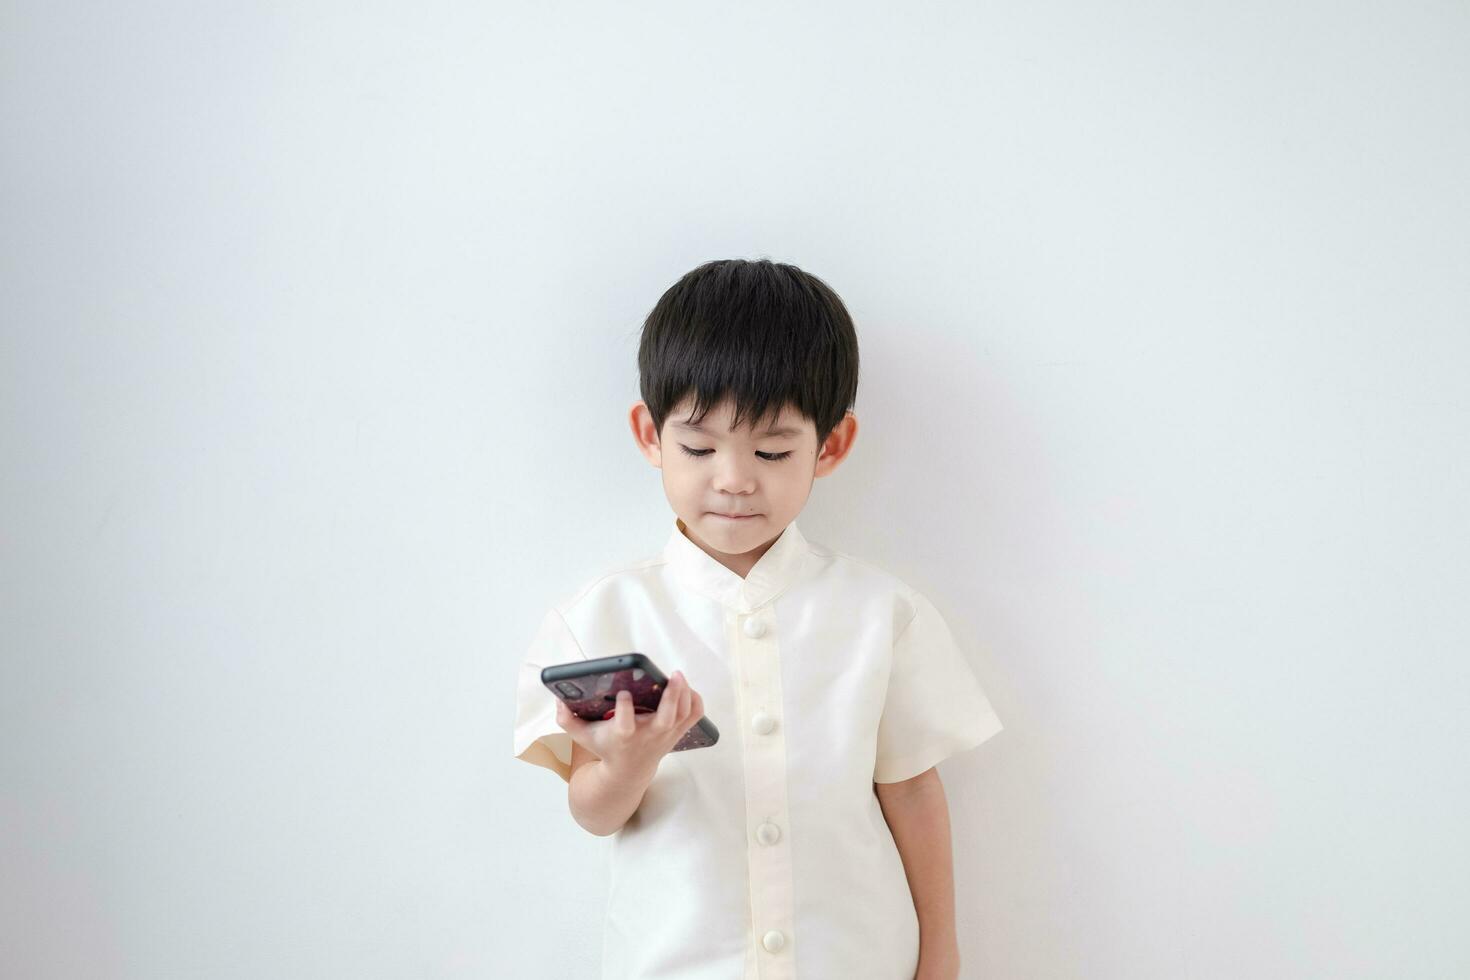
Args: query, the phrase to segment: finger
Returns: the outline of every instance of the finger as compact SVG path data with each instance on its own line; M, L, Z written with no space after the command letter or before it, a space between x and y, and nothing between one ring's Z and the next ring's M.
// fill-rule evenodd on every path
M613 722L615 729L622 734L631 734L635 729L635 711L631 692L624 688L617 693Z
M692 692L692 698L689 715L689 719L692 723L703 717L704 710L702 697L696 692Z
M681 672L677 671L669 678L654 714L660 726L668 727L677 720L678 694L683 687Z
M559 698L556 701L556 720L559 726L574 736L579 736L588 723L576 715L564 701Z
M691 709L693 697L693 690L686 685L682 690L679 704L680 708L679 717L682 724L688 721Z

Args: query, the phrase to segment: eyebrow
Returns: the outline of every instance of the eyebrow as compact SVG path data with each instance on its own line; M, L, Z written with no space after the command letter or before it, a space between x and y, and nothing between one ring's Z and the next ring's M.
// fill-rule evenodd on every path
M802 434L802 430L789 427L782 427L765 430L762 435L775 437L784 436L796 436ZM675 421L673 425L679 428L709 434L705 427L694 423Z

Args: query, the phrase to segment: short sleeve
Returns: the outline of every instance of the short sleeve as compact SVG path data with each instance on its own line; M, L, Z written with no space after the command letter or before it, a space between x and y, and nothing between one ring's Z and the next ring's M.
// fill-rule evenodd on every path
M958 752L977 746L1003 729L999 719L941 615L927 598L917 592L910 594L917 611L895 640L891 668L877 737L874 782L890 783L912 778Z
M519 668L516 696L513 755L517 758L557 773L565 782L570 782L571 737L556 721L556 698L541 681L540 674L543 667L586 659L561 614L553 607L545 615Z

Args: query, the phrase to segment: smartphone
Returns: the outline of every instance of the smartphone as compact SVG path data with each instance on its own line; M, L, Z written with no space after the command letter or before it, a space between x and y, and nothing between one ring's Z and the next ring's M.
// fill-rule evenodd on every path
M541 670L541 680L551 693L562 700L579 717L589 721L605 720L613 717L618 691L627 690L631 692L635 714L652 712L657 708L667 684L667 678L649 658L637 651L626 654L548 666ZM713 745L719 738L718 730L707 717L701 717L670 750L679 751Z

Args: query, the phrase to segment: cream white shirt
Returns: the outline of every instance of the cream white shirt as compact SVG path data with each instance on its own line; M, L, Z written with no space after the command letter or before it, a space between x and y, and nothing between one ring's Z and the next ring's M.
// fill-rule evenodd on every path
M908 779L996 734L1003 726L937 610L928 599L879 567L808 540L792 521L743 579L690 542L679 519L660 554L599 575L546 612L519 672L513 755L569 779L571 740L555 721L555 700L538 675L548 665L638 651L668 674L682 669L721 735L715 745L666 754L635 813L609 840L611 877L603 936L603 980L912 980L918 959L918 920L901 859L872 785Z

